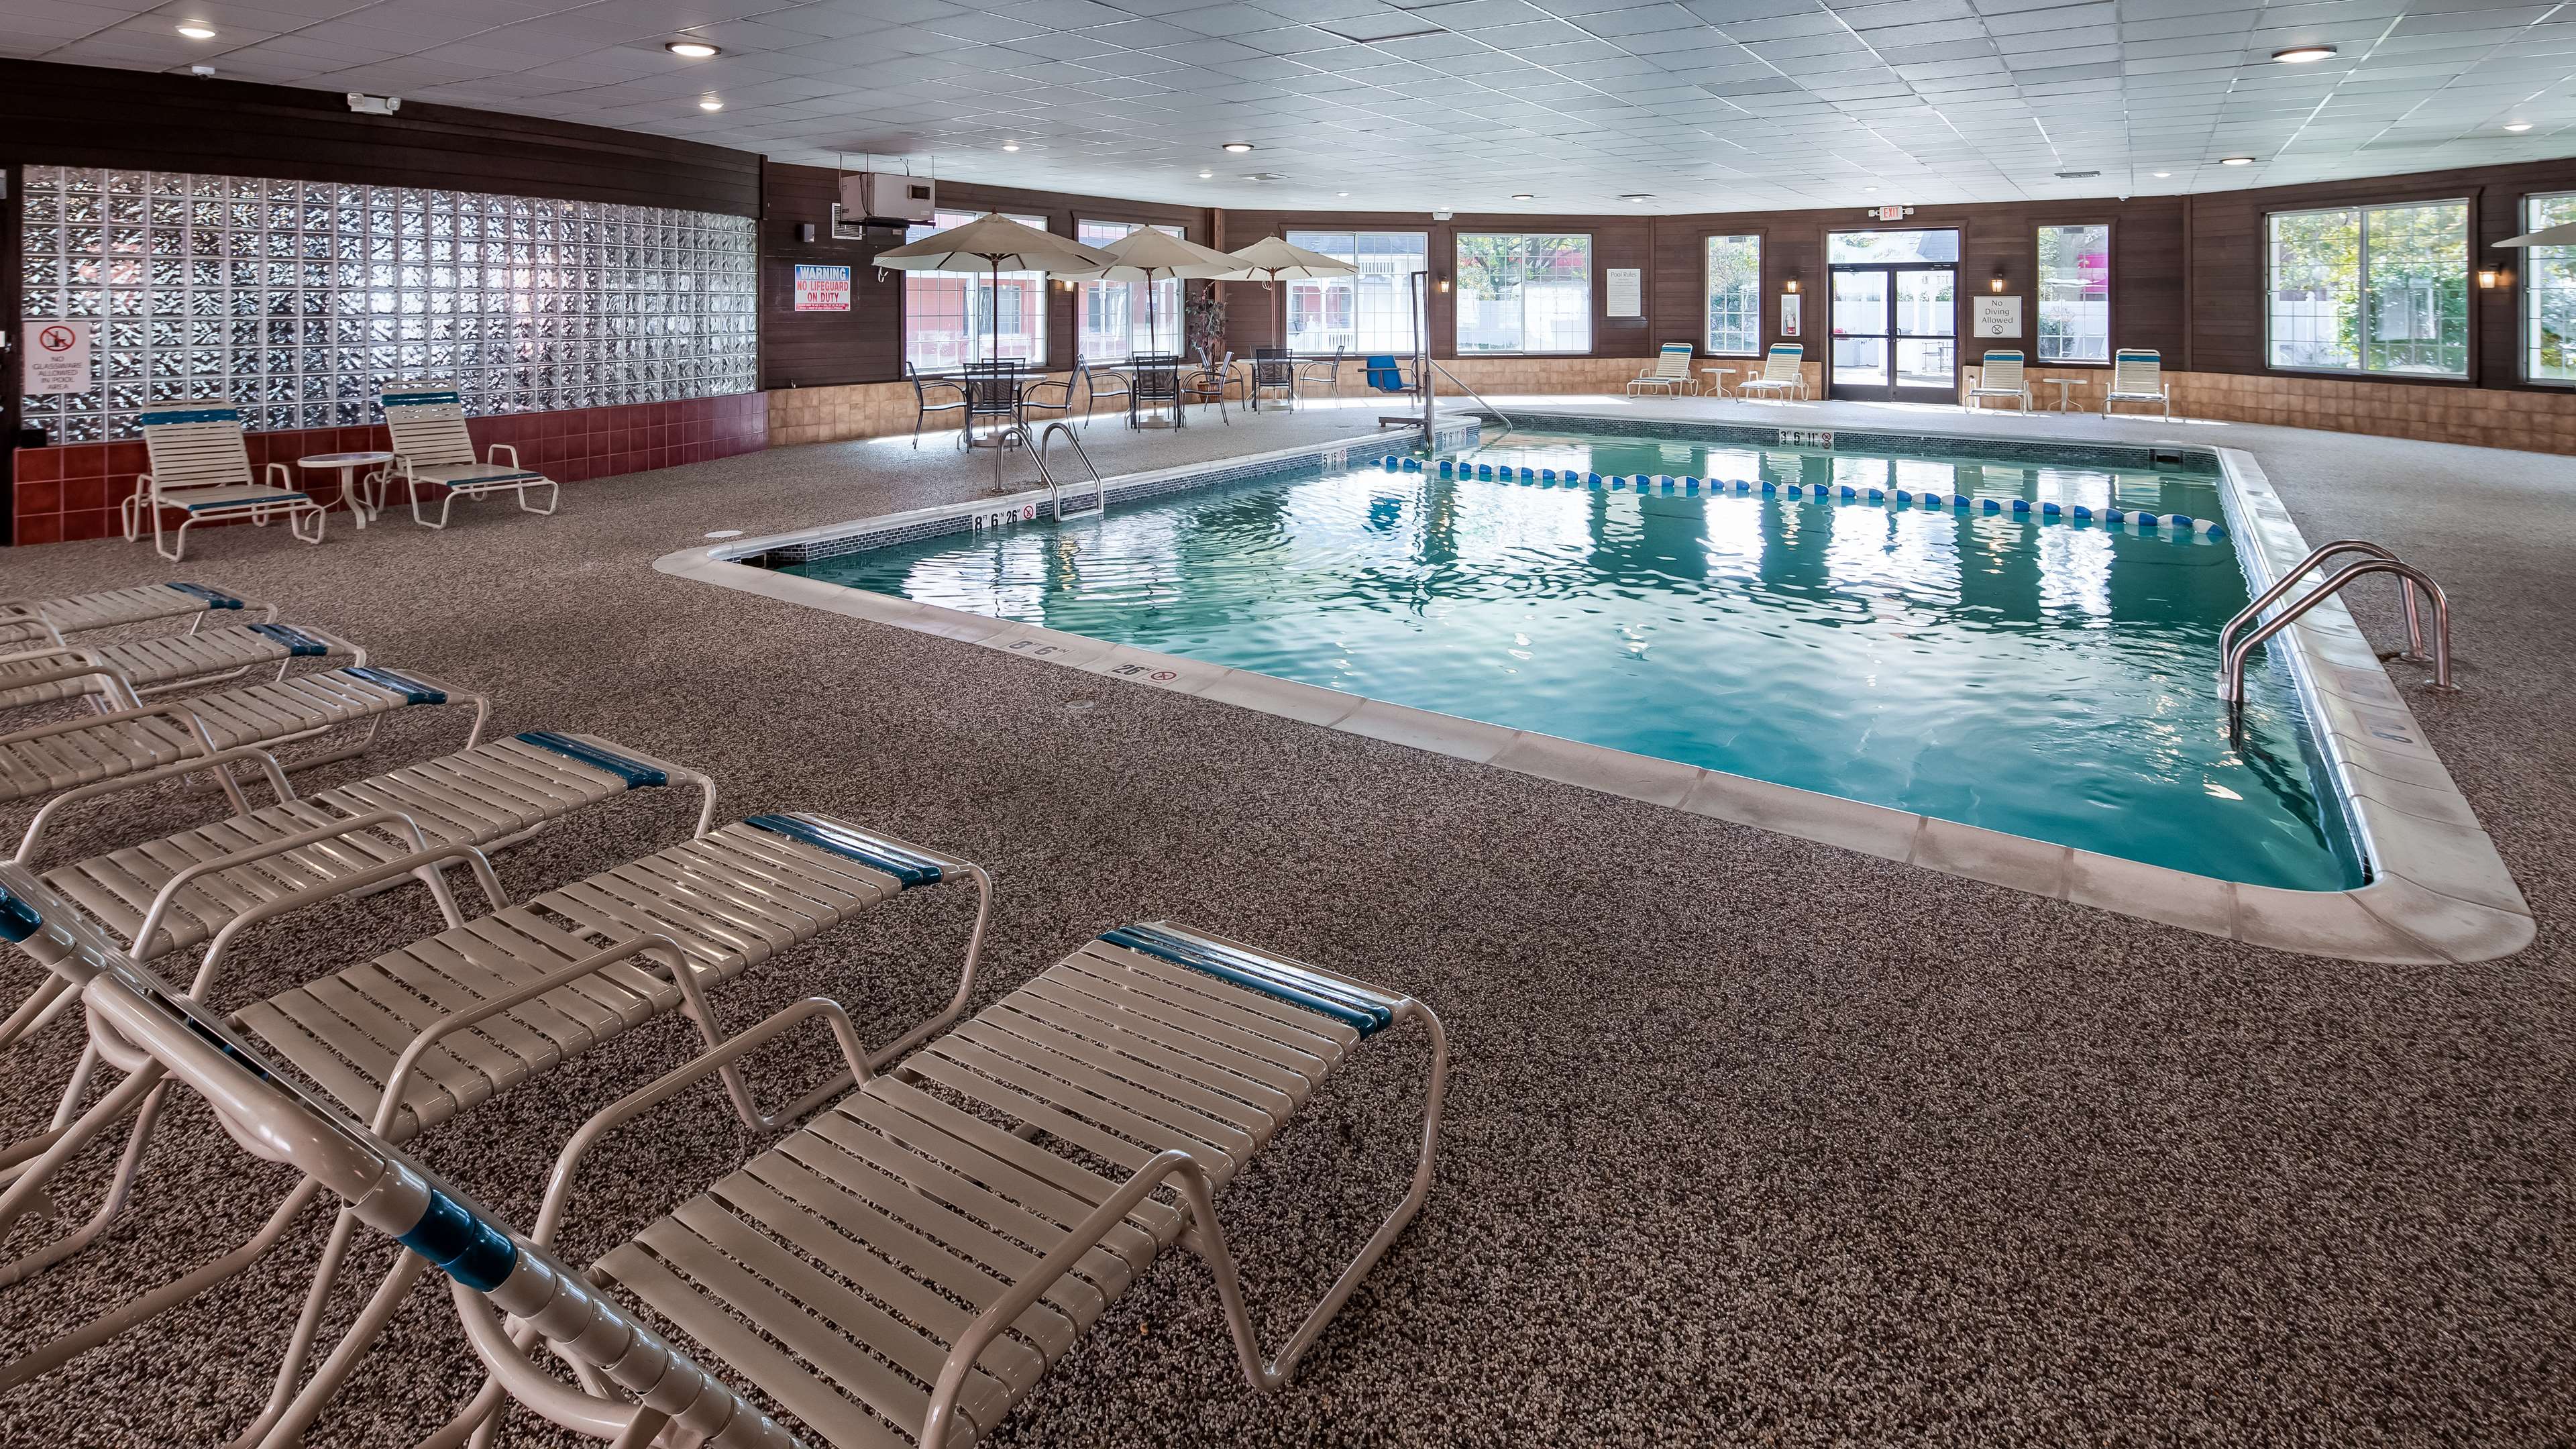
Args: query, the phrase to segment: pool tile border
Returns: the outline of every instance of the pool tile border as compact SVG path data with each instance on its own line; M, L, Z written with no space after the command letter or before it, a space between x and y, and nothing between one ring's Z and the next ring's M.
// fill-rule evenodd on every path
M1931 870L2296 954L2407 964L2484 961L2517 952L2535 936L2529 906L2341 600L2330 600L2276 636L2353 816L2373 879L2351 891L2305 892L2241 884L1531 731L1516 730L1270 676L804 578L744 560L803 561L970 529L1003 509L1047 516L1047 492L1036 490L678 552L656 561L657 571L1335 729L1896 860ZM2308 546L2253 456L2240 450L2158 444L2216 458L2228 525L2261 588L2305 556ZM1412 449L1414 434L1391 434L1108 479L1109 506L1215 483L1335 467ZM2146 456L2150 449L1838 430L1836 441L1867 447L1944 447L1975 456L2063 455L2068 448ZM1764 428L1547 414L1585 429L1713 442Z

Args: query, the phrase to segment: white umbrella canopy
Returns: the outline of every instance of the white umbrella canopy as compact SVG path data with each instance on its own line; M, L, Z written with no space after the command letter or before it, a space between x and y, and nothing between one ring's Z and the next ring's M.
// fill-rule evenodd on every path
M1231 254L1238 269L1213 278L1222 281L1274 281L1357 275L1358 267L1330 256L1294 246L1277 237L1270 237L1239 249Z
M997 212L876 255L872 265L899 270L958 271L981 269L1066 273L1096 270L1113 260L1098 249L1027 226Z
M2576 222L2555 225L2496 243L2499 248L2525 248L2530 247L2576 245Z
M1237 257L1146 226L1100 248L1111 260L1110 264L1094 272L1067 271L1057 274L1070 280L1124 282L1211 278L1239 270L1243 264Z

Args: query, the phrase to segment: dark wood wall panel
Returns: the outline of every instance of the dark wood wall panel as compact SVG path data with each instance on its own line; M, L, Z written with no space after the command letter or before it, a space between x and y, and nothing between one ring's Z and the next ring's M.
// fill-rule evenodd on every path
M395 116L354 115L338 93L210 79L0 59L0 161L113 167L441 188L757 215L760 157L749 153L651 135L407 101Z
M765 167L767 203L761 217L764 386L807 387L893 381L902 377L903 274L889 271L880 276L870 259L893 242L833 242L829 224L840 173L831 169L771 163ZM1190 240L1207 243L1213 226L1212 212L1196 208L941 181L938 201L943 208L1045 216L1050 232L1070 237L1079 221L1181 225ZM793 267L799 262L850 265L853 269L852 310L847 314L793 311ZM1074 294L1059 285L1048 288L1048 363L1059 370L1072 366L1075 334ZM802 224L812 224L818 241L808 244L798 240Z

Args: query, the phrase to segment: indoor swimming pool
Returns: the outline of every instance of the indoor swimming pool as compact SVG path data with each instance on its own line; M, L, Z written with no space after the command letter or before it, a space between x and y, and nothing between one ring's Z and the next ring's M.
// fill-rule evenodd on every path
M1101 515L953 532L774 567L817 580L1185 657L2238 882L2320 891L2357 887L2369 873L2287 670L2258 664L2238 734L2214 694L2218 630L2249 598L2234 539L2172 520L2224 520L2221 481L2206 453L2158 463L2139 450L1994 457L1546 433L1449 456L1468 476L1355 464L1213 485L1120 503ZM2105 521L2113 510L2154 515L2155 527Z

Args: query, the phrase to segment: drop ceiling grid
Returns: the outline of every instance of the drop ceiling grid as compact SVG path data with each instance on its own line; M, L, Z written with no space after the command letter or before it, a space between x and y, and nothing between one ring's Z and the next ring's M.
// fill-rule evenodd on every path
M983 182L1222 206L1619 212L1970 201L2215 190L2576 153L2576 5L2389 0L2253 5L2216 0L1445 0L1425 5L1346 0L603 0L214 0L0 0L0 55L154 71L207 63L228 78L377 93L653 132L827 165L843 154L904 154L916 168ZM2291 44L2333 44L2338 54L2309 67L2272 64L2270 53ZM717 59L686 62L661 47L682 34L722 46ZM178 36L183 19L214 27L211 41ZM1250 158L1218 153L1216 140L1258 145Z

